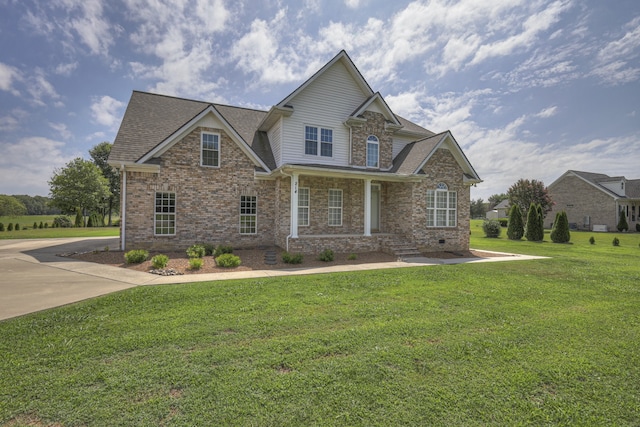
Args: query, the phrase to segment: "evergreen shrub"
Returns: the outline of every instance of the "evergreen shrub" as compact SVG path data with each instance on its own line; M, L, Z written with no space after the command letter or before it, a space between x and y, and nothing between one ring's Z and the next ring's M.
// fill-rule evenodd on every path
M507 235L508 239L513 240L521 240L524 234L524 226L521 211L518 204L514 204L511 208L509 214L508 226L507 231Z
M537 206L533 203L531 203L528 213L524 236L527 240L532 241L542 241L544 237L543 220L540 216L540 212Z
M283 252L282 255L282 259L284 263L291 264L301 264L303 261L303 255L301 254L295 254L287 252Z
M629 226L626 219L626 215L624 210L620 210L620 217L619 221L617 225L617 229L619 232L628 231Z
M0 232L4 232L5 231L5 227L3 223L0 222Z
M163 269L167 266L169 259L169 257L163 254L159 254L152 257L151 262L154 269Z
M80 209L79 207L76 212L76 215L74 225L79 228L84 226L84 218Z
M203 245L205 249L205 256L212 256L215 250L215 245L206 243L203 244Z
M125 259L127 264L134 264L141 263L147 260L149 255L148 251L140 249L138 250L132 250L124 254Z
M568 243L570 240L570 234L569 227L568 218L564 210L557 213L550 236L552 241L555 243Z
M233 253L233 249L232 246L228 245L218 245L215 249L213 253L213 257L216 258L224 254L229 254Z
M595 239L592 235L589 239L589 243L592 245L596 244L595 243Z
M21 230L20 229L20 224L18 223L16 223L14 229L17 231Z
M334 260L334 252L330 249L326 249L321 252L319 256L319 260L325 262L330 262Z
M500 236L501 232L501 226L499 221L494 219L489 220L485 219L482 226L483 230L485 234L485 237L490 238L496 238Z
M619 246L620 244L620 240L616 237L615 236L612 242L613 246Z
M241 263L241 259L237 256L230 253L225 253L215 258L216 264L221 267L226 268L231 268L238 267Z
M38 228L38 226L37 222L34 222L33 224L33 228L34 230Z
M38 228L41 229L45 228L44 225L45 224L41 221Z
M13 224L11 223L9 223L7 227L7 231L13 231Z

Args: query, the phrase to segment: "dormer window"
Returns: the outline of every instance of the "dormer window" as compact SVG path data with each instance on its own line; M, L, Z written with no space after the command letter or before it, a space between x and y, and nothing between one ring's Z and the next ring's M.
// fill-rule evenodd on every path
M378 168L379 166L379 141L377 137L372 135L367 138L366 153L366 163L367 167Z

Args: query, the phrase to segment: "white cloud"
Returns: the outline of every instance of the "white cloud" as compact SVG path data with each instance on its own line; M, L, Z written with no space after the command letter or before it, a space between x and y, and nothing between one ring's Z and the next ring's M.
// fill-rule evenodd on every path
M60 97L53 85L48 81L44 72L41 68L36 68L33 75L29 76L26 90L31 96L31 102L38 106L46 106L47 104L44 100L50 99L58 102L55 106L61 106L59 99Z
M72 132L68 129L66 124L62 123L58 123L48 122L49 126L53 129L58 132L63 139L68 140L72 137Z
M352 9L356 9L360 6L361 0L345 0L345 3L347 7Z
M70 76L73 71L79 66L79 63L76 61L69 63L62 63L58 65L55 69L55 73L59 75L68 76Z
M99 124L114 129L119 125L122 117L122 110L126 104L109 96L103 96L99 98L94 98L92 105L90 107L94 121Z
M16 68L0 62L0 90L7 91L15 96L19 96L19 92L14 86L14 82L21 80L21 75L18 69Z
M640 66L637 65L637 60L640 56L640 17L636 17L625 26L625 32L623 36L607 43L600 49L597 55L597 64L593 69L592 74L602 79L605 84L614 85L624 84L640 79Z
M557 111L557 106L553 106L544 109L535 115L536 117L541 118L547 118L551 117L555 115Z
M61 151L65 143L46 138L33 136L22 139L15 143L1 142L3 155L0 158L0 194L18 194L47 195L49 190L48 182L55 168L62 167L75 156L67 156Z

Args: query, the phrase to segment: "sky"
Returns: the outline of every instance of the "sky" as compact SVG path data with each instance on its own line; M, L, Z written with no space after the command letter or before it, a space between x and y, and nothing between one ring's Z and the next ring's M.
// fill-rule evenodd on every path
M0 0L0 194L48 195L51 174L77 156L89 159L88 150L102 141L113 142L132 91L137 90L264 110L280 101L344 48L375 92L379 91L395 113L436 132L450 130L483 181L471 190L473 200L504 192L520 178L541 180L548 185L569 169L640 179L640 2L636 0L461 0L389 1L357 0Z

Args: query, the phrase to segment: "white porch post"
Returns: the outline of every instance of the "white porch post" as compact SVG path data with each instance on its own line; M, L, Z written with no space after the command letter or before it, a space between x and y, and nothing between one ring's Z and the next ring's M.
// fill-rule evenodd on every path
M291 177L291 192L290 190L291 198L291 206L290 210L291 214L290 223L290 232L291 238L298 238L298 173L293 173Z
M371 182L370 178L365 180L364 195L364 236L371 236Z

